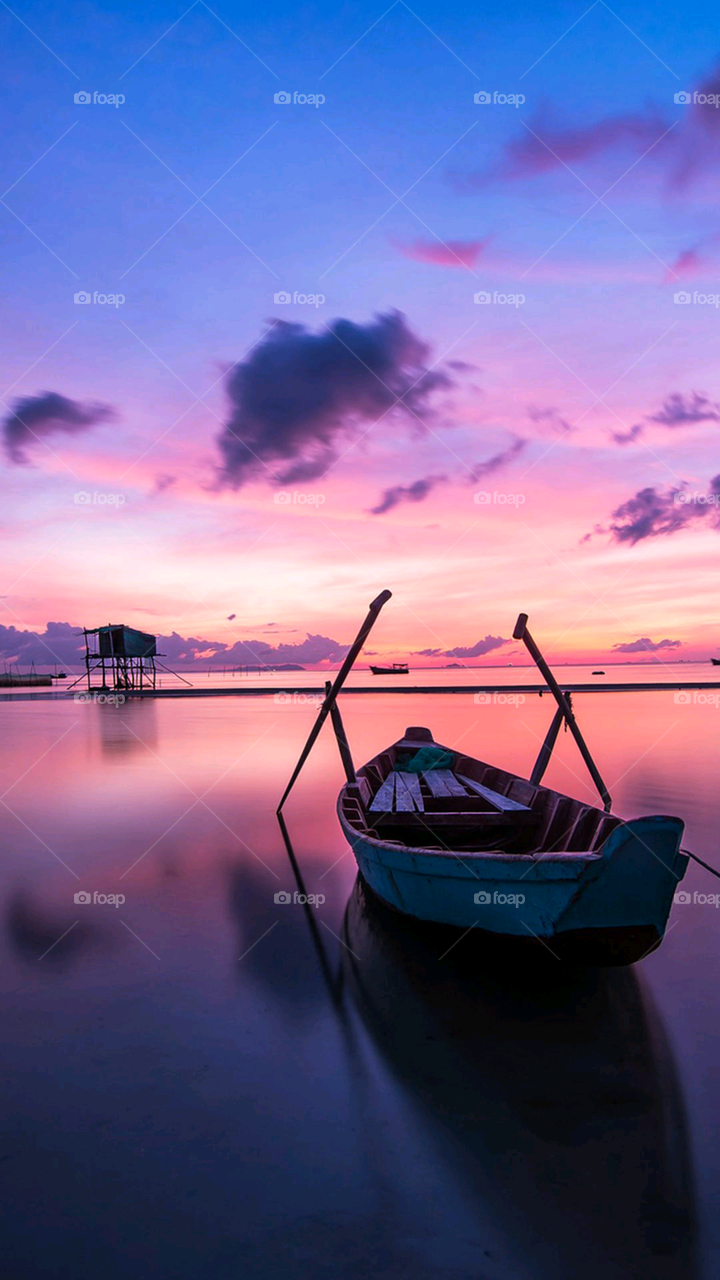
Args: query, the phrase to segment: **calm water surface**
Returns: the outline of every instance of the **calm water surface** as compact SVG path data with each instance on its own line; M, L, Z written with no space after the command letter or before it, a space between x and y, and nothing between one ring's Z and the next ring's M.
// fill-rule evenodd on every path
M505 973L463 941L443 961L431 940L364 900L333 811L341 774L332 735L325 731L286 808L287 827L306 891L326 899L314 909L274 900L299 886L273 811L313 719L311 705L268 698L131 701L120 707L57 701L4 702L2 844L3 1135L0 1150L6 1225L5 1270L13 1276L271 1277L287 1269L302 1277L522 1278L718 1276L718 972L720 909L699 901L675 905L662 949L631 970L576 973L552 968ZM720 711L711 701L680 701L669 691L576 696L577 713L620 814L677 813L687 822L685 845L718 866ZM395 697L345 698L342 711L358 763L400 735L406 724L428 724L438 740L527 775L551 716L549 699L477 706L471 696ZM593 796L570 736L563 734L547 782L587 801ZM713 894L720 884L692 865L683 888ZM74 902L79 892L125 895L123 904Z

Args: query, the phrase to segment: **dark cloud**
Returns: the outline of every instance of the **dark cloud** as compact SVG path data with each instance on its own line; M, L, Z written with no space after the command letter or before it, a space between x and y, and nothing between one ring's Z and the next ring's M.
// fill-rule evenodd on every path
M371 514L377 515L384 514L403 502L422 502L438 485L449 482L450 477L443 475L431 475L406 485L400 484L389 488L384 491L379 503L371 509ZM469 468L469 476L465 474L458 478L474 483L508 465L526 448L527 441L516 436L508 447L483 462L475 464Z
M458 647L445 651L442 656L458 658L469 658L481 656L510 643L510 639L488 635L483 639L479 640L475 645L468 647Z
M78 636L79 628L70 624L49 621L44 632L20 630L13 626L0 625L0 659L8 663L17 663L22 669L34 662L39 665L72 665L84 660L84 643L82 635Z
M218 439L221 455L219 484L238 488L257 476L281 485L320 478L338 457L342 440L355 438L366 426L384 415L386 433L397 418L414 421L431 413L431 394L454 385L448 373L428 369L429 347L411 331L403 315L397 311L379 315L365 326L342 318L315 334L299 323L277 322L247 357L229 372L226 385L231 404L230 416Z
M527 445L527 441L520 437L515 437L512 444L505 449L483 462L475 464L471 469L471 474L470 478L472 483L495 472L510 463L523 452Z
M515 180L545 174L568 166L572 169L579 164L614 148L623 147L631 152L641 154L668 130L668 122L657 114L630 114L603 118L588 126L577 128L554 125L543 118L536 117L522 134L507 143L500 162L488 172L472 176L465 185L482 186L493 180Z
M99 403L82 404L54 392L45 391L37 395L17 399L2 424L5 448L11 462L22 465L29 463L25 451L28 446L51 434L60 432L75 434L104 421L114 420L117 415L110 406Z
M158 652L165 655L167 665L186 668L195 665L274 665L291 662L313 664L325 661L341 661L350 647L331 638L308 633L301 643L272 645L260 638L241 641L229 646L225 643L208 639L182 636L174 632L168 636L158 635ZM55 665L78 668L84 665L84 642L80 627L58 622L47 622L45 632L22 631L13 626L0 626L0 660L7 663L17 663L23 670L33 662L38 666Z
M534 423L543 428L548 427L554 432L565 434L572 432L576 429L563 417L555 407L549 407L542 409L531 406L527 410L528 417Z
M622 446L632 443L641 436L645 428L643 423L638 423L629 428L624 432L618 430L611 432L611 437L614 442Z
M598 526L581 541L587 541L596 534L610 533L616 542L635 544L647 538L673 534L695 522L710 517L713 528L720 528L720 474L711 480L708 494L689 492L684 484L663 492L653 487L642 489L613 511L609 527Z
M681 393L673 393L667 396L659 412L653 415L648 415L648 421L674 427L711 420L720 422L720 414L717 404L710 402L707 397L696 392L692 392L690 396L686 397Z
M552 122L545 113L537 116L505 146L498 162L483 172L456 177L456 183L464 189L482 188L492 181L512 181L536 177L564 169L574 171L579 165L610 153L622 151L642 157L647 154L649 163L659 170L669 188L676 192L683 190L692 181L706 176L715 177L720 163L720 114L712 98L720 93L720 69L715 69L699 84L687 109L674 119L665 118L656 108L649 106L645 111L608 116L581 127ZM695 272L700 264L697 250L689 248L665 278L676 279L681 275Z
M414 651L414 656L433 657L467 658L478 657L510 643L509 639L488 635L483 639L479 640L475 645L467 647L458 647L444 651L438 647Z
M670 650L680 647L682 642L677 640L664 639L655 643L648 637L642 637L633 642L618 644L613 645L613 651L623 653L654 652L671 649Z
M255 638L236 642L231 647L221 642L192 638L185 639L174 632L171 637L159 637L158 647L167 654L169 665L175 662L179 665L220 663L224 666L239 665L276 665L282 663L316 664L325 661L340 661L348 653L349 646L327 637L308 633L302 642L295 644L279 644L275 646L264 640Z
M636 424L624 431L611 431L611 437L614 442L622 446L633 443L643 435L647 423L663 425L672 429L709 421L720 421L720 407L705 396L695 392L686 395L680 392L673 392L666 397L659 411L645 416L645 422Z
M423 500L440 484L446 482L447 477L443 475L437 475L424 478L407 485L396 485L385 490L378 505L371 509L371 514L378 515L384 514L403 502L419 502Z

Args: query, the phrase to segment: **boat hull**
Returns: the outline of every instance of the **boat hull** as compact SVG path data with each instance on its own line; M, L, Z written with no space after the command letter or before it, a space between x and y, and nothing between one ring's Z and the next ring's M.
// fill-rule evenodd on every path
M636 819L618 826L596 853L549 853L541 857L494 853L451 853L440 850L414 849L360 833L347 820L339 802L338 815L365 883L390 907L416 919L466 930L470 928L530 949L544 946L559 957L592 964L632 964L657 947L663 938L676 887L685 874L688 857L679 851L684 824L676 817L655 816Z

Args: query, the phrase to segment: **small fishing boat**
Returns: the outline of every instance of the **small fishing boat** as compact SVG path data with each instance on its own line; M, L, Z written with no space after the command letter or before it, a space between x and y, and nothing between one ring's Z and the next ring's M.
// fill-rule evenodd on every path
M720 658L711 657L710 662L711 660L711 664L716 666L720 666Z
M400 739L367 763L341 790L337 808L341 827L353 850L364 881L388 905L414 918L499 935L530 947L546 946L557 956L591 964L632 964L661 944L677 884L683 878L689 858L679 851L684 825L678 817L650 816L627 821L434 742L428 728L411 726Z
M371 672L376 675L400 675L409 673L409 668L407 663L394 663L390 666L370 665Z
M595 670L591 673L594 675L605 675L605 671L603 670L597 669L599 670Z
M611 813L612 800L577 724L570 694L562 691L527 627L527 614L519 614L512 639L523 641L558 705L528 780L436 742L428 727L409 727L402 737L356 772L337 701L338 693L390 593L386 590L369 606L369 612L326 698L279 804L279 814L327 717L331 716L347 780L336 802L340 825L354 853L364 882L386 905L417 920L482 931L495 940L505 939L513 950L545 948L558 958L589 965L634 964L661 944L677 884L685 877L689 855L680 848L685 823L678 816L650 815L627 821ZM540 784L563 724L572 734L604 804L600 810Z

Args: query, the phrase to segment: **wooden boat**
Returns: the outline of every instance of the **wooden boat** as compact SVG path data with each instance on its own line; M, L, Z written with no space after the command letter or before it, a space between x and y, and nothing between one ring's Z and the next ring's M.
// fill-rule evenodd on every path
M711 660L711 664L716 666L720 666L720 658L717 658L711 657L710 662Z
M655 815L628 821L435 743L428 728L410 727L401 739L368 762L340 791L337 814L365 882L386 904L416 919L483 931L535 947L546 946L556 956L593 964L628 964L641 959L661 943L674 893L687 868L688 857L679 851L684 825L678 817ZM420 748L433 759L444 753L443 766L417 770Z
M408 663L395 663L390 666L369 665L371 672L376 675L394 675L409 674Z
M429 728L411 726L399 740L356 772L336 698L390 592L385 590L369 607L368 614L326 698L277 808L279 815L327 717L331 717L347 781L338 798L339 822L354 852L363 880L386 904L409 917L508 940L515 949L525 944L586 964L629 964L641 959L662 942L675 888L686 872L689 855L679 848L685 824L678 817L657 815L625 821L611 813L611 797L578 726L570 695L561 689L527 628L527 614L519 614L512 639L522 640L558 706L528 780L435 743ZM540 785L563 723L571 733L603 801L603 811Z

